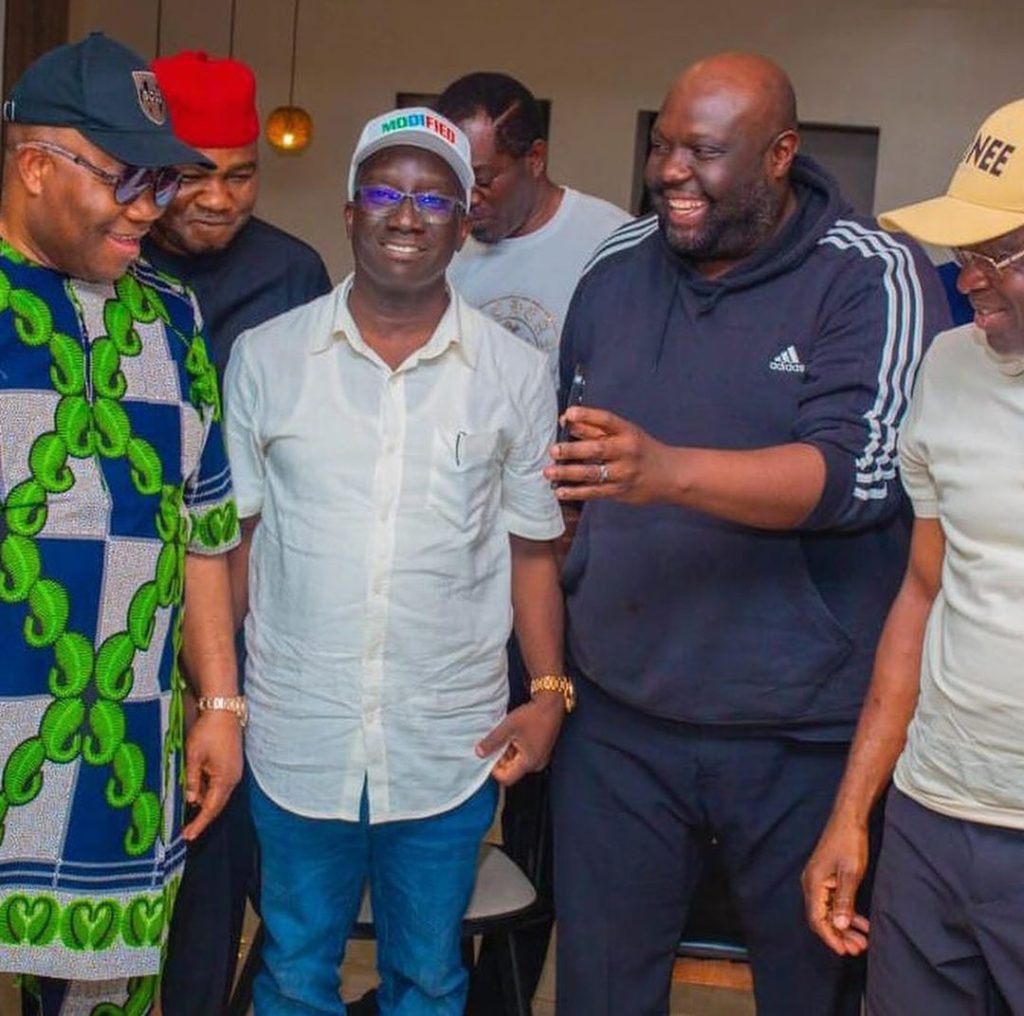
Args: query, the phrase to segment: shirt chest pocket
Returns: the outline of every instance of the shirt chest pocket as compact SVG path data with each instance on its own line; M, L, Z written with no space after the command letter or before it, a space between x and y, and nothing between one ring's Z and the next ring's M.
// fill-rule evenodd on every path
M499 435L497 431L468 431L437 428L434 432L431 453L428 507L460 529L479 529L496 511L500 498L500 474Z

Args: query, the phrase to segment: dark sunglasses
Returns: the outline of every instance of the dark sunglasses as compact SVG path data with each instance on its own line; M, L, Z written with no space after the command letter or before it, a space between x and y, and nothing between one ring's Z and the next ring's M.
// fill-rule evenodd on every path
M181 173L176 167L159 167L155 168L126 165L120 172L111 172L97 166L84 157L55 143L42 140L21 142L16 146L17 150L27 147L38 148L60 156L83 168L112 188L115 201L122 205L131 204L141 196L148 188L152 189L154 203L160 208L164 208L176 197L181 181Z

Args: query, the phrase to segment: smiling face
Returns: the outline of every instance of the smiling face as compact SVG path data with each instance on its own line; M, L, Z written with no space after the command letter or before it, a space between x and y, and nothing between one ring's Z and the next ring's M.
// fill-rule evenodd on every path
M1007 355L1024 353L1024 262L1019 261L997 272L981 263L970 263L960 271L957 282L958 289L968 298L975 313L974 322L985 334L989 344L996 352ZM1024 249L1024 227L992 240L967 249L998 261Z
M74 277L94 282L113 282L139 257L141 239L161 213L149 188L130 204L117 204L112 187L72 161L44 149L25 146L16 155L21 182L31 198L26 204L19 235L8 239L38 261ZM116 175L125 167L71 128L53 128L39 135L82 157L100 169Z
M406 302L414 294L432 295L444 291L446 267L467 236L468 224L462 210L456 210L448 223L427 222L409 199L388 212L367 211L358 198L345 204L345 221L355 260L356 285L365 292L372 290L380 297L399 297ZM409 146L396 146L376 153L360 166L356 179L356 186L384 186L405 193L433 193L461 201L466 193L460 186L454 172L443 159L431 152Z
M202 149L202 154L215 163L215 168L209 170L194 166L184 167L179 192L153 230L153 237L160 246L177 255L197 255L224 250L234 239L251 216L258 196L259 181L257 161L256 143L234 148Z
M720 274L753 253L778 229L790 199L788 172L797 147L796 131L780 127L780 115L760 90L751 86L742 75L702 72L698 69L682 76L667 97L652 128L651 149L644 176L662 230L670 247L677 253L694 261L705 274Z

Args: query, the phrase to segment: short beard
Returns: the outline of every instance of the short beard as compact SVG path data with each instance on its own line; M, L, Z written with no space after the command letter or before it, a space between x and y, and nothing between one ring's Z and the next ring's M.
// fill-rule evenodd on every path
M776 192L765 178L759 178L744 193L738 192L709 204L708 218L701 232L694 236L678 233L668 221L667 211L658 213L660 227L670 249L682 257L698 262L739 261L748 257L775 232L787 198L784 192Z

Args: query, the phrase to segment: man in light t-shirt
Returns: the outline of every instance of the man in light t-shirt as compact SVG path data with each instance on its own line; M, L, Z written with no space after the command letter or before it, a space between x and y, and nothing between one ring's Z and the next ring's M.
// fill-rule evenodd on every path
M945 196L881 215L881 223L931 244L950 247L960 268L958 286L974 308L974 321L939 335L925 358L900 442L900 466L915 512L910 564L879 644L874 675L833 814L803 877L811 927L838 953L858 954L868 947L868 1012L873 1016L898 1016L910 1012L1018 1012L1024 995L1024 746L1024 687L1020 678L1024 652L1024 491L1020 437L1024 424L1024 98L993 112L964 153ZM867 856L867 814L893 775L870 921L854 912L853 899Z
M438 110L461 127L470 140L475 179L470 216L471 236L451 264L448 276L468 301L547 354L557 385L559 337L571 297L582 270L598 245L631 216L609 202L554 183L548 176L546 127L534 96L516 79L500 73L474 72L450 84L436 102Z

